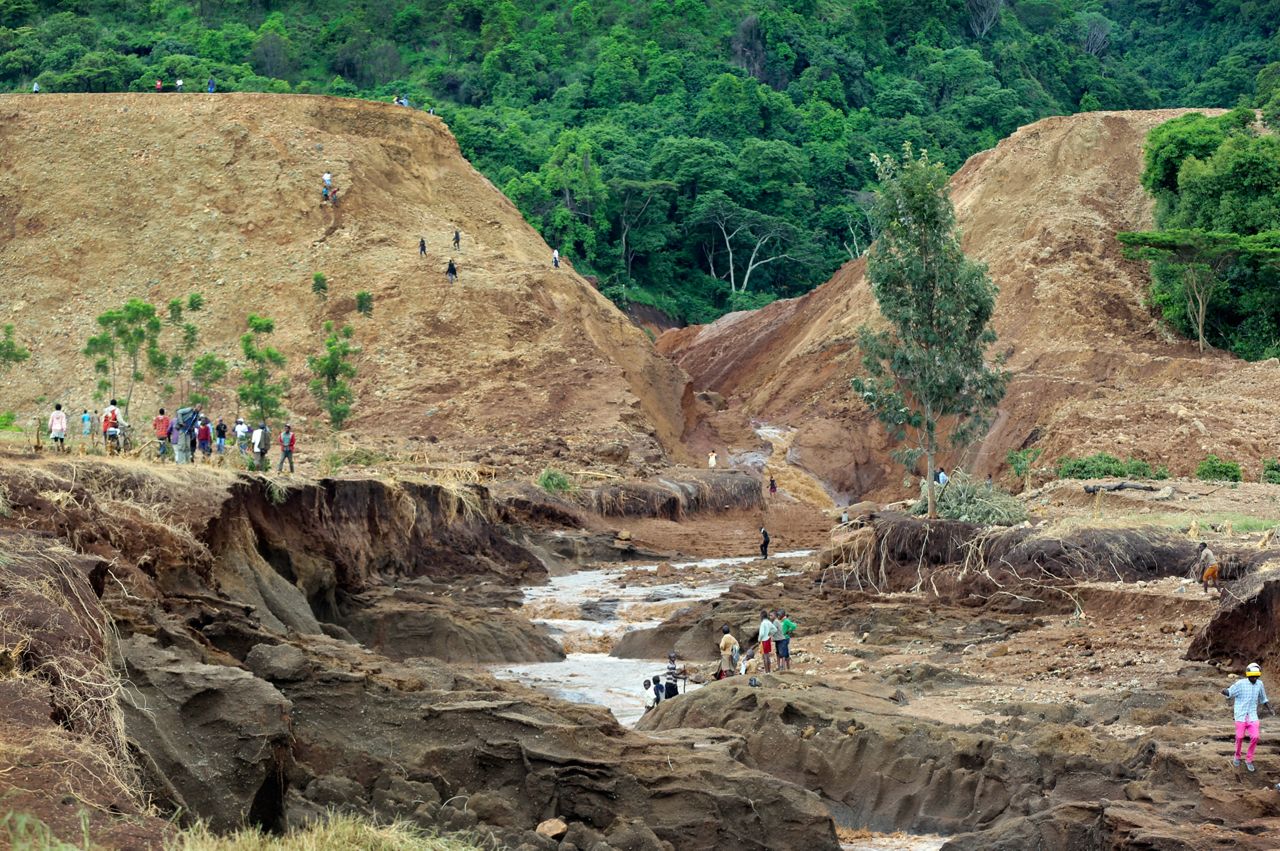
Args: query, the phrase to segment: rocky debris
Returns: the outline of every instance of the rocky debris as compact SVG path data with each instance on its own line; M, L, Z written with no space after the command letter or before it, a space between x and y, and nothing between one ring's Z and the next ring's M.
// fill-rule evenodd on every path
M694 514L746 510L761 510L765 507L762 483L759 473L740 470L670 469L645 481L611 481L578 491L574 497L582 507L606 518L630 517L681 520Z
M620 442L612 442L603 444L596 448L595 455L597 461L607 464L622 464L626 462L630 453L630 449L627 444Z
M555 818L545 820L537 825L536 831L540 836L544 836L553 839L558 839L563 836L568 831L568 825L561 819Z
M122 701L129 738L147 755L153 791L171 806L183 808L207 820L212 829L224 832L252 822L274 830L285 825L285 780L291 759L290 702L272 685L237 667L205 664L180 651L162 648L153 638L135 635L120 642L127 684Z
M1221 606L1195 635L1185 654L1188 659L1225 662L1237 670L1250 663L1257 662L1272 670L1280 663L1280 561L1269 561L1242 579L1229 584L1222 597Z
M464 594L458 600L427 595L412 587L370 589L346 599L337 619L359 642L394 659L401 660L413 657L433 657L447 662L492 663L555 662L565 659L564 651L543 626L533 624L523 614L499 608L468 605Z

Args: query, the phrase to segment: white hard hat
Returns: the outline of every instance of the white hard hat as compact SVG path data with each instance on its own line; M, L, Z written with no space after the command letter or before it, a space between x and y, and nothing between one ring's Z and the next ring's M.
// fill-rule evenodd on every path
M1261 668L1258 664L1254 663L1247 666L1246 671L1246 676L1260 676L1261 672Z

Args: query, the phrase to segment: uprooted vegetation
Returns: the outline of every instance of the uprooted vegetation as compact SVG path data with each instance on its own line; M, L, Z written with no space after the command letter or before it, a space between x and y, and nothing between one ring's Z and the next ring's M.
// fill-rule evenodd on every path
M695 513L740 510L758 510L764 507L762 482L758 475L738 470L720 471L684 471L678 475L674 474L655 477L645 482L622 481L605 483L578 491L575 496L583 507L605 517L652 517L677 521Z
M936 489L936 506L939 516L948 519L986 525L1010 526L1027 520L1027 511L1023 502L1001 489L975 480L966 474L958 472L950 478L945 486ZM928 482L921 482L920 497L910 510L912 514L918 516L927 514L928 507L927 492Z
M1135 581L1192 574L1198 558L1197 543L1167 527L1105 528L1072 525L1002 528L945 520L932 522L897 514L886 513L875 515L818 555L823 583L836 583L841 589L880 592L921 592L952 603L1022 609L1038 606L1078 608L1070 589L1078 583L1094 581ZM1239 577L1261 555L1221 552L1225 579Z

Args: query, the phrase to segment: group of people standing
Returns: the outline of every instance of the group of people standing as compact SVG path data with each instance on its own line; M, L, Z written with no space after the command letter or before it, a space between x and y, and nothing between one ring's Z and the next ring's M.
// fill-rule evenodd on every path
M177 464L192 463L200 458L211 464L215 454L220 458L227 453L228 439L232 441L249 468L266 472L270 466L269 457L273 443L273 435L265 419L253 428L242 418L237 418L233 426L229 427L221 416L214 422L202 413L200 404L179 409L172 417L161 407L152 422L152 428L157 444L157 457L162 461L171 455ZM295 470L293 458L297 443L297 436L290 423L286 423L283 430L274 440L281 453L276 472L281 472L287 462L291 473Z
M790 670L790 641L797 629L797 623L791 620L783 608L772 610L762 610L760 623L757 632L757 644L742 657L740 643L733 635L729 624L723 624L719 642L720 662L716 675L717 679L738 675L754 673L761 664L765 673L771 673L776 665L777 671Z
M230 427L222 416L214 420L202 413L201 405L182 407L170 416L162 406L150 424L157 448L156 455L162 461L171 457L177 464L192 463L202 458L208 463L226 454L229 441L236 447L249 468L264 471L269 469L269 456L273 446L277 446L281 453L277 468L280 473L287 463L291 473L295 470L293 457L297 444L297 434L287 422L282 432L274 437L265 420L252 428L241 416ZM101 412L84 409L79 418L82 439L96 446L100 437L107 454L118 454L126 449L126 437L129 427L115 398ZM67 439L70 430L70 419L59 402L48 417L48 433L55 452L68 452Z

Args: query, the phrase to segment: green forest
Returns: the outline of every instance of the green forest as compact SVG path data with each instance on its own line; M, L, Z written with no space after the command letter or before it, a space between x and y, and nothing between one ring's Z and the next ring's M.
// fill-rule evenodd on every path
M1119 234L1132 256L1153 261L1151 300L1173 326L1204 346L1222 347L1249 361L1280 357L1280 135L1280 63L1260 73L1258 99L1265 102L1260 118L1256 110L1240 107L1216 118L1193 112L1159 126L1147 136L1143 184L1156 200L1156 232Z
M562 0L55 0L0 0L0 88L15 91L146 91L180 77L197 92L211 76L220 90L320 93L390 100L400 94L446 118L468 157L516 202L531 223L618 303L650 304L681 320L698 321L807 291L866 248L876 229L869 212L875 176L870 154L900 151L906 141L952 168L1036 117L1082 110L1259 104L1259 82L1280 58L1280 0Z

